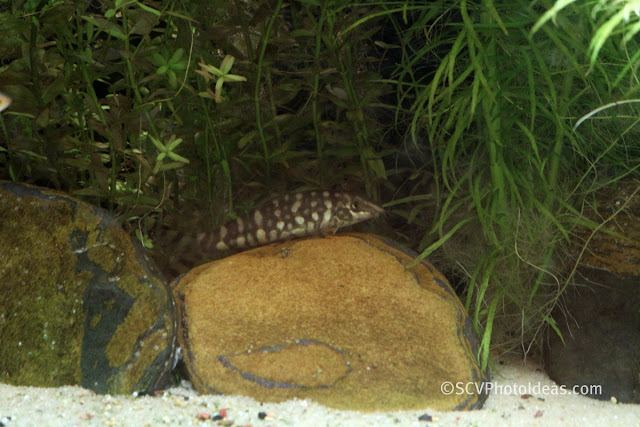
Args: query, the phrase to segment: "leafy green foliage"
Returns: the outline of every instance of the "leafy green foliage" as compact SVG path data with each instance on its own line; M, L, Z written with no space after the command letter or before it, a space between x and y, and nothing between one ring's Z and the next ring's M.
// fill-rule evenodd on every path
M211 65L200 63L201 70L196 70L196 72L204 77L207 82L211 80L215 81L215 92L209 91L200 93L200 96L207 98L214 99L218 103L223 103L222 90L223 84L226 82L237 82L246 81L246 78L241 76L230 74L230 71L234 61L234 57L227 55L223 60L221 64L220 69Z
M158 52L154 52L152 55L152 63L157 66L156 74L165 75L168 79L170 88L174 90L177 89L177 77L178 73L183 73L188 66L187 60L184 56L184 49L180 48L170 55L166 49L162 49L162 54Z
M447 10L444 2L431 2L419 12L401 45L413 50L398 67L399 99L413 99L410 132L419 149L430 151L436 207L422 202L423 208L435 213L432 228L422 236L420 258L439 255L450 274L463 278L466 307L472 313L481 336L482 363L488 363L489 349L529 351L540 343L542 329L547 325L557 330L552 314L575 271L571 264L579 261L568 248L579 243L573 234L576 226L598 227L580 214L600 186L637 172L640 162L633 127L637 120L637 104L625 101L614 104L626 112L574 130L573 123L605 101L623 100L635 94L638 43L620 32L607 31L605 36L591 18L593 2L559 2L548 11L529 1L502 2L462 0ZM415 71L416 65L430 57L438 57L434 70L420 77Z
M375 200L386 177L378 119L383 106L379 99L393 90L391 85L380 84L381 76L376 70L381 61L370 38L381 18L361 19L379 8L340 1L295 2L282 9L283 2L253 1L248 2L159 0L147 2L116 0L28 2L14 2L0 11L0 89L14 100L0 118L0 178L31 182L61 189L108 208L137 229L146 240L152 227L211 229L270 194L306 188L334 188L366 193Z
M174 150L184 141L180 138L175 138L175 135L171 135L167 142L163 144L152 136L150 138L153 144L155 145L159 152L156 158L156 163L153 172L154 175L161 171L178 168L189 162L189 160L175 153ZM172 163L162 164L165 159L175 160Z

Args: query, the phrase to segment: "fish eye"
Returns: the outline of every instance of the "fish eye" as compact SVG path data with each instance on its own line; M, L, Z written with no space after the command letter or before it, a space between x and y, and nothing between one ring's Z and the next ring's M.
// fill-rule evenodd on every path
M360 205L358 201L353 201L351 204L351 209L356 211L360 209Z

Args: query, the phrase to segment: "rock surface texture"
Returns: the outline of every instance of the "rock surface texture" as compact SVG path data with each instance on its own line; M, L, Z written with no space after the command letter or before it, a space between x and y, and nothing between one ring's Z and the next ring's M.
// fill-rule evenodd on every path
M280 401L292 398L310 399L334 408L369 411L430 408L443 410L480 408L487 395L473 391L469 394L445 394L440 391L442 382L480 384L487 378L477 363L477 343L468 317L446 279L425 261L409 271L404 266L414 258L391 241L373 235L352 233L323 238L301 239L262 247L200 266L174 282L173 287L182 323L178 333L186 365L196 389L205 393L244 394L262 401Z
M586 250L575 250L579 255L579 264L574 281L577 286L564 296L565 306L555 312L554 316L563 340L553 330L549 330L544 351L545 368L550 377L557 382L569 386L601 386L587 392L591 397L607 400L614 398L621 403L640 403L640 195L638 184L631 180L620 184L617 188L604 190L598 197L598 212L590 211L586 213L592 221L602 225L598 232L583 230L581 234Z
M18 385L45 386L80 385L100 393L120 394L143 390L149 391L164 386L172 367L175 350L175 307L169 288L137 246L107 212L62 193L33 186L0 181L0 382Z

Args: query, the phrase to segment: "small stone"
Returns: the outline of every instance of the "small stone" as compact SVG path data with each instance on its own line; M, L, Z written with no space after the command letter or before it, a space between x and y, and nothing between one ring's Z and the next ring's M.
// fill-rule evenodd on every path
M426 414L426 413L418 417L419 422L420 421L424 421L429 422L433 421L433 417L429 414Z
M208 412L201 412L197 414L196 415L196 419L201 420L199 421L204 421L208 420L212 418L210 413Z

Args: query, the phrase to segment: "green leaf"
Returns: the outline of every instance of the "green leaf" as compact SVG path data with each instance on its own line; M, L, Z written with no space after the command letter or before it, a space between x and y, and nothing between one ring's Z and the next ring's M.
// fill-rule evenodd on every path
M184 166L188 161L186 162L174 162L163 164L160 166L159 170L163 171L180 168Z
M199 92L198 95L199 96L203 98L211 99L215 99L215 97L210 95L208 92Z
M223 75L223 72L214 66L209 64L199 63L200 66L210 74L219 77Z
M394 49L401 48L401 46L399 45L394 44L390 44L380 41L375 41L374 44L384 49Z
M554 319L548 316L543 316L544 321L548 323L550 326L556 333L561 340L562 344L566 346L563 336Z
M591 50L590 60L593 65L596 61L597 57L600 50L613 31L624 19L624 8L617 13L602 25L600 27L596 32L592 39L589 48L590 52Z
M139 241L145 248L149 249L153 249L154 246L152 240L146 237L141 233L140 229L136 229L135 234Z
M558 12L576 0L557 0L551 9L546 12L540 17L531 30L531 34L533 34L539 30L547 21L551 19L555 24L555 18Z
M164 56L157 52L154 52L151 57L152 59L152 63L157 66L167 65L166 64L167 62Z
M162 144L156 139L153 136L149 135L149 137L157 149L161 151L164 151L165 149L164 145Z
M137 6L138 6L142 9L155 15L159 17L161 16L161 12L144 4L140 2L136 2Z
M174 71L170 69L167 74L168 76L169 85L172 89L176 89L177 87L177 77Z
M170 158L179 162L180 162L187 164L191 162L187 159L173 152L168 152L167 155Z
M387 175L386 170L384 163L381 159L370 159L367 163L369 167L374 173L377 178L387 179Z
M246 81L246 78L242 76L230 74L228 74L224 76L224 80L228 82L235 82L242 81Z
M166 10L165 14L170 16L174 16L186 21L194 23L197 23L197 20L186 15L173 11L169 11L171 10L167 11Z
M470 217L463 220L458 223L453 227L442 237L437 241L427 248L420 254L410 263L404 268L408 269L412 268L441 246L458 230L463 226L474 219Z
M173 64L177 64L179 62L182 57L184 53L184 49L182 48L180 48L176 50L169 61L169 62Z
M173 140L168 144L167 149L167 150L172 151L178 146L182 143L183 139L179 138ZM172 137L173 139L173 136Z
M222 71L223 75L226 75L231 69L235 59L234 57L230 55L226 55L221 64L220 69Z
M222 102L222 88L224 81L221 77L216 83L215 88L215 97L216 103L218 103Z
M239 149L241 149L245 147L257 134L257 130L253 130L247 133L246 133L238 140L237 145Z

